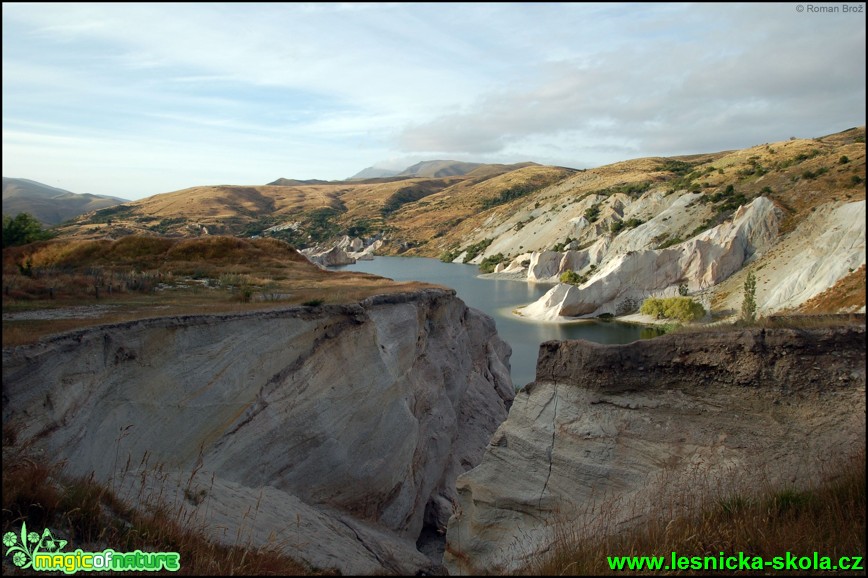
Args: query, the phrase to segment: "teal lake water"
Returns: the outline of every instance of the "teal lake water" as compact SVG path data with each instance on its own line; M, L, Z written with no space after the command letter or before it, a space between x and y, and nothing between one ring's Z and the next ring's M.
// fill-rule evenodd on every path
M521 281L486 279L479 278L478 266L447 263L434 259L391 257L375 257L374 261L361 261L339 269L371 273L398 281L414 280L440 284L455 289L459 298L472 307L481 310L494 318L499 336L512 346L511 367L512 380L517 388L534 380L536 363L540 343L550 340L582 339L605 344L620 344L657 336L661 333L656 329L612 321L587 320L566 324L554 324L524 321L511 314L512 309L536 300L550 289L551 285L531 284Z

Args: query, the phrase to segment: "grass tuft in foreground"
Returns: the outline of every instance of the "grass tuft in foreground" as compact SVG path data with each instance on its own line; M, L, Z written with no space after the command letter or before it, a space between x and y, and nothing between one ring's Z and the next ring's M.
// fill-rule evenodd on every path
M36 457L17 444L14 431L4 426L3 439L2 511L2 533L20 533L22 522L26 522L28 529L39 530L50 528L54 537L68 541L69 545L64 551L86 550L97 551L109 548L119 551L171 551L180 553L181 568L177 574L226 576L237 575L272 575L276 576L335 575L333 571L325 572L312 570L274 548L249 548L242 544L230 546L220 545L206 538L199 528L180 518L179 511L166 505L150 508L145 512L134 509L119 499L113 491L91 478L76 478L65 475L61 464L50 464ZM32 573L17 568L3 559L3 573Z
M651 521L635 529L606 537L576 530L566 522L557 525L550 554L531 565L525 572L535 575L562 576L644 574L659 575L660 571L615 571L609 568L607 557L622 556L664 556L668 560L675 551L681 556L718 557L722 551L727 555L759 556L767 560L787 555L812 557L814 552L836 560L842 556L860 556L864 559L866 547L866 491L865 452L864 448L851 461L828 473L824 482L812 489L801 491L785 488L760 492L752 496L742 494L703 502L690 514L672 515L664 505L651 515ZM680 574L709 575L708 571L672 570L663 574ZM781 570L772 574L813 575L810 571ZM718 571L719 575L752 574L756 572ZM837 575L866 575L864 570L850 573L839 571Z

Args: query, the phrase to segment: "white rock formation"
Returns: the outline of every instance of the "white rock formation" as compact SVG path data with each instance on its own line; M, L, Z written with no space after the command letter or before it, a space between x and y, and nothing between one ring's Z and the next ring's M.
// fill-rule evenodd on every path
M342 265L353 264L356 260L348 255L344 249L336 245L330 249L324 251L314 248L304 249L299 251L304 255L313 263L322 267L338 266Z
M373 260L375 252L382 247L383 241L378 239L374 241L369 245L363 247L357 251L352 252L347 255L352 258L358 260Z
M536 302L520 310L523 316L540 320L553 320L561 317L594 316L606 313L617 315L632 312L648 296L663 292L684 282L692 292L713 286L733 274L758 253L770 247L776 237L781 213L768 198L760 197L748 205L740 207L730 221L704 232L681 244L665 249L632 251L612 257L581 287L556 286ZM555 261L550 257L545 263Z
M66 460L70 474L95 473L97 479L125 487L139 479L138 465L146 460L150 472L160 470L185 483L165 483L164 494L192 512L216 538L234 544L240 533L260 547L269 537L291 555L319 567L336 567L344 573L414 573L432 564L414 545L424 525L442 531L454 505L456 476L477 464L492 433L506 416L506 407L514 395L508 367L509 346L496 336L493 319L466 307L450 290L429 290L375 297L353 306L297 307L277 311L155 319L91 328L48 339L37 345L3 350L3 423L21 426L19 439L36 443L47 455ZM156 494L160 480L151 480L148 487ZM187 483L193 470L198 472L190 488Z
M346 235L335 245L348 253L355 252L359 252L363 250L365 246L365 244L363 240L357 237L352 238Z
M528 282L551 282L557 279L563 254L555 251L532 252L528 269L527 278Z
M830 287L866 262L866 202L863 200L834 207L826 205L799 224L795 231L777 247L768 259L775 269L758 271L758 283L762 282L761 289L757 291L757 305L760 312L767 313L800 305Z
M512 260L503 271L507 273L515 273L523 271L527 269L529 263L533 253L523 253L517 257ZM527 264L523 263L527 262Z
M459 507L449 522L444 562L451 575L514 572L545 554L554 541L554 532L575 530L596 539L642 522L649 509L669 514L694 500L702 508L703 489L714 502L732 491L782 486L800 489L809 486L863 448L865 441L865 325L837 330L750 330L712 334L674 334L626 345L600 345L578 340L542 343L536 381L518 393L507 419L492 438L481 464L458 478Z

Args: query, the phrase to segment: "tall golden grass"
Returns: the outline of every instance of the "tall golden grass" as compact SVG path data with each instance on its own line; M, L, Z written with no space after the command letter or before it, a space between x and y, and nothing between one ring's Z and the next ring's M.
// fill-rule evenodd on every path
M608 523L606 504L601 505L592 520L579 528L566 517L553 525L553 541L549 553L529 565L523 572L531 575L566 576L633 574L658 574L662 572L616 571L610 568L607 556L664 556L668 559L674 551L681 556L718 557L722 551L727 555L759 556L767 560L790 553L794 556L812 556L815 551L836 561L839 556L865 556L866 524L866 494L865 451L864 446L855 456L826 471L818 482L807 489L798 490L790 487L770 487L762 484L753 491L742 490L736 493L699 491L695 494L679 496L677 502L670 498L647 506L648 522L623 532ZM707 575L707 571L671 570L661 574L681 574ZM809 571L776 571L775 574L810 575ZM853 575L866 574L863 570L849 573ZM737 570L717 574L740 574Z
M113 490L89 477L72 477L65 474L63 464L46 462L44 457L34 453L24 444L18 444L13 428L4 425L3 440L2 508L2 532L19 532L23 521L31 529L51 528L54 537L70 541L67 552L80 548L112 548L119 551L170 551L180 553L181 568L177 574L226 576L237 575L269 575L278 576L335 575L336 571L313 569L293 559L274 546L257 548L245 544L221 545L206 537L201 527L184 516L181 508L142 496L135 497L137 501L149 504L147 509L138 509L118 496ZM17 570L14 566L4 564L4 573Z
M79 318L64 316L3 321L3 343L7 346L32 342L46 334L98 324L167 315L231 312L315 302L327 304L354 302L375 294L411 291L428 285L416 283L398 283L368 274L322 270L312 264L287 243L273 239L246 239L217 236L189 239L130 236L114 241L54 240L3 250L3 311L7 313L99 305L103 311L98 315Z

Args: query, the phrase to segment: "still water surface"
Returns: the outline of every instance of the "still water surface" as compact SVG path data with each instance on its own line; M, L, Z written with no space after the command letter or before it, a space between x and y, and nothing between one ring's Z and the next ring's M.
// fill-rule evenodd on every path
M566 324L555 324L525 321L514 316L511 311L518 306L527 304L541 297L552 285L532 284L521 281L479 278L478 266L444 263L436 259L399 257L375 257L374 261L361 261L340 269L371 273L399 281L414 280L439 284L455 289L459 298L470 306L482 311L495 318L498 334L512 346L511 371L514 386L521 387L534 380L539 345L546 340L581 339L608 344L626 343L659 335L659 330L628 324L609 321L589 320Z

